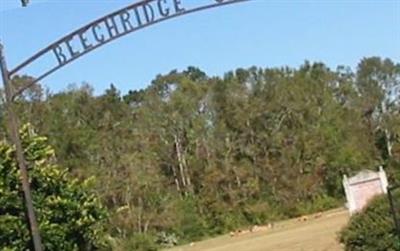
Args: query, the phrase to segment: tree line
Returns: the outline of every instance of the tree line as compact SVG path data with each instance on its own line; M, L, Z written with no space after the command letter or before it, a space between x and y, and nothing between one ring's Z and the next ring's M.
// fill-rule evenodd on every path
M92 176L97 177L93 191L107 208L110 216L108 230L114 241L125 248L154 247L175 238L182 242L195 240L229 231L243 225L261 224L343 205L342 175L351 175L363 169L374 169L381 164L386 169L392 182L399 181L400 174L400 64L388 59L373 57L362 59L355 70L340 65L334 71L322 63L306 62L299 67L237 69L219 77L210 76L196 67L189 67L185 70L159 75L144 89L130 91L123 96L113 84L101 95L94 95L93 87L86 83L79 86L71 86L62 92L53 93L38 84L26 91L17 101L18 111L22 122L29 122L43 135L47 136L56 153L57 162L68 169L70 174L82 180ZM1 138L6 138L4 107L0 105ZM18 86L30 80L27 75L13 78L13 85Z

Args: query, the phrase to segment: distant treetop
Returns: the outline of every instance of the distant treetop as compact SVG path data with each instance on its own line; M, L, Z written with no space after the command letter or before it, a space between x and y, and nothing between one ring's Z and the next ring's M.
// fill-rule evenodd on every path
M29 1L30 0L21 0L22 6L25 7L28 5Z

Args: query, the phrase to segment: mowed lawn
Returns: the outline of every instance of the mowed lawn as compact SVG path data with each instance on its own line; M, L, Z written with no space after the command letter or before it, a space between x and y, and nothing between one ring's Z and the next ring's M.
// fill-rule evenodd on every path
M209 251L297 251L343 251L343 249L337 240L337 234L343 226L345 226L349 219L348 211L344 209L337 209L325 212L318 217L312 216L308 216L308 220L303 222L298 219L294 219L276 223L273 229L269 229L251 233L246 233L239 236L232 237L229 235L221 236L216 238L194 243L184 246L176 247L167 251L198 251L202 250Z

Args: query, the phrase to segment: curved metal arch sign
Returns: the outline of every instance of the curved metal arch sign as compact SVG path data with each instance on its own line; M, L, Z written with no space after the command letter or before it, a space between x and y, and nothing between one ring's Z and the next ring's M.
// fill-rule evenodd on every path
M22 63L17 66L9 72L9 78L16 73L38 59L52 57L53 66L37 77L30 83L14 93L14 97L18 95L30 86L44 78L67 64L93 50L118 38L130 33L160 22L176 17L199 11L241 2L249 1L251 0L143 0L111 13L88 24L67 35L43 49Z
M33 246L35 251L43 251L40 235L35 213L31 194L27 169L24 158L23 150L18 128L19 128L17 116L14 110L13 103L14 98L25 90L30 86L69 63L91 51L103 45L127 34L166 20L183 15L203 10L230 4L248 1L251 0L142 0L98 19L67 35L40 51L10 71L7 68L6 61L3 52L3 47L0 42L0 71L3 81L5 92L6 100L5 104L9 114L10 134L12 140L16 147L16 153L21 176L21 180L24 197ZM49 57L53 58L54 65L32 81L16 91L12 91L11 80L12 75L39 59Z

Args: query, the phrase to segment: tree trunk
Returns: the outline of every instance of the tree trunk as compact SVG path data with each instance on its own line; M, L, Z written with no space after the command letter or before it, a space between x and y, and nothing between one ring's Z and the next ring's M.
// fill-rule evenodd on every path
M174 165L171 165L171 169L173 173L174 179L177 189L178 192L181 192L180 184L179 181L176 170Z
M393 145L391 141L391 137L390 133L386 128L385 130L386 145L388 154L389 157L392 157L392 149Z
M142 233L142 216L143 202L141 197L139 197L138 200L138 211L137 226L139 233Z
M182 159L181 148L179 140L177 136L175 134L174 136L175 146L178 162L179 169L181 178L181 181L184 188L186 189L187 185L185 173L184 168L184 164Z

